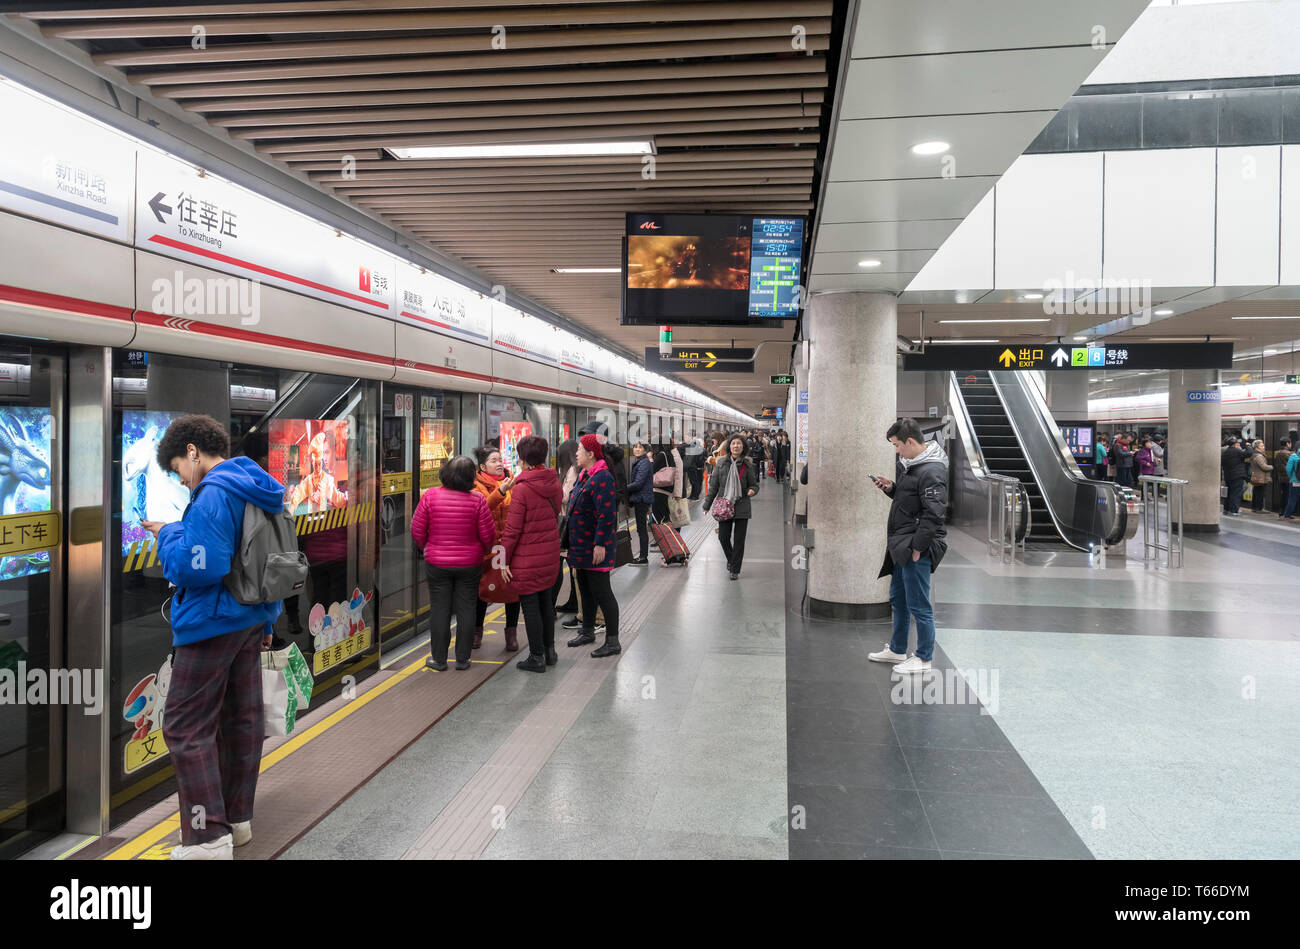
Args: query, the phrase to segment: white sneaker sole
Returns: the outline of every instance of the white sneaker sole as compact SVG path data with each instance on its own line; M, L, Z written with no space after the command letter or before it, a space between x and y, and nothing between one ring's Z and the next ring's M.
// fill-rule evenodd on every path
M869 661L891 664L897 664L903 662L907 657L896 658L882 657L878 657L872 654L868 654Z

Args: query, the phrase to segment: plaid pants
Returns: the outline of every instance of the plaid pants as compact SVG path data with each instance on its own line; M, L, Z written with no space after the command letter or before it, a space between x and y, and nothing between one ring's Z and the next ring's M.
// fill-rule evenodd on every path
M212 841L232 832L231 824L251 819L264 737L264 722L260 656L265 624L261 622L254 627L175 647L171 679L164 706L163 729L178 787L182 845L190 845Z

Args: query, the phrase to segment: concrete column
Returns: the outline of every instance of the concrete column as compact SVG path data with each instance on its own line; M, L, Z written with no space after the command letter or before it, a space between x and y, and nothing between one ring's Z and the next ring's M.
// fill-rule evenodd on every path
M1218 532L1222 505L1219 492L1221 461L1221 402L1203 401L1195 394L1190 402L1187 393L1218 392L1219 370L1183 370L1169 372L1169 426L1166 464L1168 476L1190 481L1183 489L1183 507L1184 527L1187 532Z
M1088 419L1088 376L1087 371L1046 371L1044 375L1046 380L1046 400L1054 418L1058 421L1082 421Z
M811 343L809 365L810 441L808 526L814 530L815 546L809 557L809 598L813 615L849 619L889 616L888 579L876 579L885 555L887 516L891 501L870 484L869 473L894 478L894 453L884 434L896 418L897 379L896 368L897 313L895 296L883 293L845 292L813 295L809 309Z

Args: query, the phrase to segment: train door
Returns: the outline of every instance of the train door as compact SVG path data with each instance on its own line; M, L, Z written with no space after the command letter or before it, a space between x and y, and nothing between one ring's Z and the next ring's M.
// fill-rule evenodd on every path
M67 355L62 351L0 340L0 859L18 855L63 830L65 819L65 715L74 703L88 709L103 698L103 670L65 671L64 584L67 559L64 544L66 422L65 401Z
M421 493L438 485L442 465L458 452L460 401L458 393L396 386L384 386L380 452L382 508L380 562L380 608L381 660L386 663L405 654L401 647L416 634L428 609L423 557L411 538L411 520Z

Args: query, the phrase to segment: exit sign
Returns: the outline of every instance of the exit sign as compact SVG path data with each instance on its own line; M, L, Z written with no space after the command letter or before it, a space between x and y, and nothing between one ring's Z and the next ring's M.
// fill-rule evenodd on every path
M1287 376L1287 384L1300 384L1300 374L1292 374Z
M795 380L793 375L772 375L770 378L770 384L775 385L793 385Z

